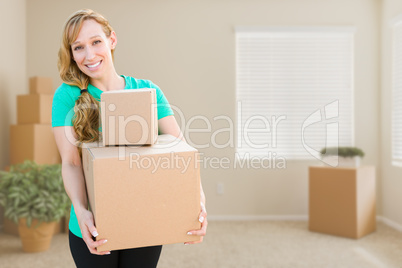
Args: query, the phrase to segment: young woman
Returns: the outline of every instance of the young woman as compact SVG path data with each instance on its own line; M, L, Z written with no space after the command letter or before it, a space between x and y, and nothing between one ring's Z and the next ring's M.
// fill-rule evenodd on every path
M121 250L110 252L97 252L96 247L108 242L105 239L96 242L94 238L98 235L92 214L88 209L88 203L82 166L80 146L81 142L91 142L99 139L99 101L101 92L123 89L155 88L157 94L158 124L160 132L182 138L183 136L174 117L171 109L162 91L150 81L117 74L113 62L113 55L117 42L116 34L103 16L91 10L80 10L71 15L65 25L58 57L58 66L61 79L65 82L55 91L52 110L52 125L55 138L62 160L62 175L66 191L73 204L71 211L69 227L69 235L70 249L74 260L77 267L109 267L156 267L161 251L162 246L158 246ZM188 234L201 236L201 240L206 233L207 223L205 207L205 196L201 187L201 203L202 210L199 217L201 224L201 230L190 230ZM188 242L184 244L191 244L200 242Z

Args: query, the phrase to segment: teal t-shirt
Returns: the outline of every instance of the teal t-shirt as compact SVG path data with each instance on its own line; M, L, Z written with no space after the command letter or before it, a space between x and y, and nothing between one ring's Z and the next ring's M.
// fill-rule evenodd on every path
M52 127L65 126L74 126L72 121L74 114L74 108L76 100L78 99L81 93L79 88L75 86L71 86L64 83L56 90L53 98L52 109ZM125 89L129 89L152 88L156 89L157 107L158 119L160 119L174 114L165 96L160 88L149 80L144 80L122 75L125 80ZM71 232L77 236L83 238L81 233L73 205L70 214L69 228ZM100 101L100 96L103 91L89 84L88 87L88 93L92 95L96 100Z

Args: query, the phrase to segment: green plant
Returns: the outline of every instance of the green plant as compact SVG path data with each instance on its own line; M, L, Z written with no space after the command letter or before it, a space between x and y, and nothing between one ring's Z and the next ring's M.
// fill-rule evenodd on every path
M0 203L5 209L4 216L18 223L19 218L27 218L27 225L30 226L34 218L41 222L47 222L56 221L68 214L71 204L71 202L64 189L61 173L61 165L39 165L31 161L25 161L24 163L11 166L9 172L0 171Z
M320 151L321 155L337 155L343 157L353 157L357 156L364 157L364 152L360 149L356 147L327 147L329 148L324 148Z

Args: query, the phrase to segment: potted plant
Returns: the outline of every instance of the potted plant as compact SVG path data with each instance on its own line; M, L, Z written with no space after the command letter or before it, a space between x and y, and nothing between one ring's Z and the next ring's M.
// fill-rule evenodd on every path
M332 166L349 167L356 167L360 166L361 157L362 159L365 154L360 148L354 147L328 147L324 148L320 151L323 162L324 162Z
M69 213L71 203L64 189L61 173L61 165L39 165L31 161L25 161L24 163L11 166L9 172L1 171L0 176L0 203L5 209L4 216L18 224L20 237L22 242L24 252L35 252L44 251L49 248L56 222Z

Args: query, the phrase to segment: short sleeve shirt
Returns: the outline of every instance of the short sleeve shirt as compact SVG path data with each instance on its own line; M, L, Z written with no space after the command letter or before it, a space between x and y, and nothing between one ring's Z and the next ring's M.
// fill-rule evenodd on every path
M63 126L73 126L74 107L76 101L80 95L80 89L76 86L71 86L64 83L55 91L52 107L52 127ZM127 76L122 75L125 80L125 89L153 88L156 90L157 104L158 119L174 114L168 102L161 89L155 84L148 80L137 79ZM89 84L88 87L88 91L96 100L100 101L100 96L103 91Z

